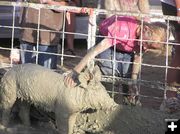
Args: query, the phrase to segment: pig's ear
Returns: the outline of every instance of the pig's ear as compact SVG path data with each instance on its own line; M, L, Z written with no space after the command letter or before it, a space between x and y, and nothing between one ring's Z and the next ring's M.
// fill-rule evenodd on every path
M80 74L79 79L86 81L88 84L91 80L92 81L98 82L101 81L101 73L100 69L97 65L93 67L93 70L92 68L90 69L86 68L83 73Z
M101 81L101 73L100 68L96 65L93 70L92 72L93 78L93 79L97 81Z
M89 72L91 71L87 68L83 71L85 72L81 72L79 76L79 80L81 84L80 85L81 87L86 88L87 88L87 84L88 85L90 81L94 80L93 74Z

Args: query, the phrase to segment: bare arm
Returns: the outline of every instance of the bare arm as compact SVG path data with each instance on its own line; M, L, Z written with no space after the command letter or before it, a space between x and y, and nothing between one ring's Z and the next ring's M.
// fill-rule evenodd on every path
M135 54L134 57L132 69L131 79L135 82L131 83L133 84L129 84L129 90L136 91L138 91L138 87L136 82L138 78L140 70L140 65L141 67L140 63L141 61L140 57L141 58L139 54Z
M143 13L149 13L150 11L150 9L149 0L139 0L138 3L139 10Z
M39 3L52 5L63 6L74 6L79 5L80 1L78 0L73 0L69 2L62 1L58 2L53 0L38 0L41 2ZM72 13L68 12L66 14L67 24L70 25L73 23L71 22L75 20L71 18L75 17L74 16L70 14ZM60 11L58 10L54 10L58 12ZM73 31L68 31L71 32ZM72 29L71 27L70 29Z
M71 6L79 5L80 1L78 0L73 0L69 2L62 1L58 2L53 0L40 0L40 2L44 4L55 5L64 6L73 5Z
M176 6L176 8L180 8L180 1L179 0L175 0Z
M74 80L77 78L77 74L80 73L90 60L91 60L100 53L104 51L110 47L111 46L107 39L102 40L96 47L95 45L95 48L90 50L80 62L74 69L70 74L65 77L64 82L67 87L72 87L76 86L77 82L76 84Z
M177 11L177 16L180 17L180 0L175 0ZM180 21L177 22L180 23Z
M59 2L57 2L53 0L38 0L41 2L39 3L52 5L66 6L68 5L68 3L63 1Z
M134 57L134 62L133 60L134 63L132 69L132 74L131 78L134 80L137 80L140 69L140 62L141 58L140 60L141 57L137 54L135 54Z
M94 58L96 57L94 56L96 56L107 49L111 47L111 44L107 42L109 41L106 39L105 39L101 41L98 45L93 48L95 49L91 49L86 55L74 69L77 73L80 73L85 66L86 66L88 62Z

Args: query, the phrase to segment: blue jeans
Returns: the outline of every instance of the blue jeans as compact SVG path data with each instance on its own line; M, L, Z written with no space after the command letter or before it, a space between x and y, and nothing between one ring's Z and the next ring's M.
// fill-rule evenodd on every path
M131 78L132 70L132 63L125 63L128 62L132 62L134 58L134 53L118 52L116 50L115 59L115 60L119 62L115 62L114 69L115 73L115 77L116 76L124 78ZM110 76L114 75L113 74L113 64L114 54L114 50L111 48L110 48L98 55L98 57L102 59L107 59L112 61L104 61L106 60L99 61L99 64L98 64L101 70L102 74ZM129 95L126 95L130 93L127 92L129 92L129 88L127 84L122 84L122 92L126 94L122 96L126 97Z
M115 62L115 76L117 76L125 78L129 78L131 77L132 69L132 63L123 63L126 62L132 62L134 57L134 54L133 53L119 52L116 51L115 57L115 61L116 60L121 62ZM113 61L103 61L103 60L99 62L99 66L101 70L104 75L111 75L112 77L113 73L113 64L114 54L114 50L111 48L105 51L100 54L99 55L98 57L102 59L106 59L111 60Z
M34 52L30 52L24 51L22 50L29 50L34 51L32 50L36 51L37 50L37 46L33 44L26 42L21 42L20 47L22 51L21 52L21 62L22 64L27 63L36 63L36 57ZM42 53L38 53L38 64L51 69L56 69L57 67L57 56L55 55ZM57 51L57 44L56 46L52 46L44 45L39 44L38 51L41 52L57 53L58 49Z

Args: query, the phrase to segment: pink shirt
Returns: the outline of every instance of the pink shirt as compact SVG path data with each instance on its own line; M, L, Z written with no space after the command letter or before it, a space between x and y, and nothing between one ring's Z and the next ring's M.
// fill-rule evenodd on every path
M109 38L109 42L112 46L115 45L116 45L116 49L123 51L130 52L134 51L135 46L136 32L138 25L138 23L135 17L123 16L115 16L115 15L108 18L101 22L99 29L100 33L104 36L109 36L105 38Z

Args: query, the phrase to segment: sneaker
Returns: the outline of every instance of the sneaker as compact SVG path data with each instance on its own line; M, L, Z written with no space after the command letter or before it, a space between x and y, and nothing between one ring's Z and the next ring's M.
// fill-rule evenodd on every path
M66 49L65 52L65 54L70 55L75 55L77 54L73 51L75 50L70 49Z
M180 111L180 100L176 97L173 97L163 100L162 104L160 106L160 110L163 111L170 113L174 113L175 112Z
M123 85L123 93L127 94L123 96L123 104L127 105L136 106L142 106L141 102L140 101L139 90L137 86L138 85L130 85L126 86L128 85Z
M124 105L137 106L142 106L141 102L140 101L138 96L137 95L131 96L133 95L129 96L124 96L123 99L123 103Z

